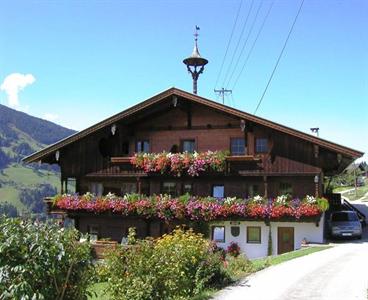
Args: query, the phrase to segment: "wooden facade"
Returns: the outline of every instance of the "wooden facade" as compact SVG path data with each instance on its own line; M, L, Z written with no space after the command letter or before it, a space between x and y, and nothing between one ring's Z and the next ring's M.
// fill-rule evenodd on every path
M145 194L163 194L167 185L171 187L170 194L179 195L189 191L192 195L211 196L215 185L224 186L224 197L246 197L258 194L271 198L286 192L300 198L307 194L320 196L323 192L322 178L327 175L332 175L340 172L356 158L360 157L363 153L286 127L177 89L170 89L114 116L32 155L26 158L26 162L58 163L61 168L61 177L63 192L71 191L70 183L75 184L75 191L82 194L88 191L105 194L111 192L120 195L131 192L137 192ZM144 150L154 153L165 151L182 151L185 141L190 141L197 152L222 150L230 153L225 172L204 174L198 177L172 177L164 175L148 174L133 168L128 159L137 151ZM240 155L231 154L233 139L244 140L244 152ZM87 232L91 217L80 217L78 222L80 230ZM142 232L158 231L162 233L163 229L143 223L138 226ZM121 231L123 221L111 216L110 229L111 236L114 226ZM122 235L113 237L118 240ZM103 222L95 218L96 223Z

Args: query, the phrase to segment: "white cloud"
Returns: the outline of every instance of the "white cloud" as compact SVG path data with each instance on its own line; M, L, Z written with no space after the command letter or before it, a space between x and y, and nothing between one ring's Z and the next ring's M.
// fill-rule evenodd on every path
M59 120L59 116L56 114L49 113L45 113L43 117L46 120L53 122L57 120L58 118Z
M0 90L4 91L7 95L8 106L14 108L20 108L18 93L25 88L25 87L34 83L36 79L35 78L32 74L27 74L13 73L7 76L6 76L0 87Z

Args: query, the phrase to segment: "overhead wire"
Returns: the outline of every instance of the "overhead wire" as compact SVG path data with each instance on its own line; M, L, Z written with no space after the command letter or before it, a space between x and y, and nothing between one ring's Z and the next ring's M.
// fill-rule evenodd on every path
M239 6L237 10L236 16L232 29L231 33L226 49L221 65L220 70L218 74L214 88L216 88L220 77L222 72L223 68L228 52L233 36L237 23L241 9L243 0L240 0Z
M232 66L234 59L234 58L236 54L241 40L245 30L247 24L249 19L250 14L252 10L254 2L254 0L252 0L251 4L249 9L244 23L242 29L237 43L234 51L229 65L226 72L223 82L222 86L224 86L224 84L226 81L228 75Z
M271 3L269 8L265 16L259 29L251 47L246 58L240 71L237 76L231 89L231 90L235 89L236 86L245 68L252 53L255 46L267 20L269 16L275 1L273 0Z
M266 86L264 90L256 108L254 112L254 116L256 114L262 102L270 84L283 54L290 37L298 18L302 9L304 2L304 0L302 0L297 13L295 17L293 22L286 39L284 43L283 47L279 55L275 65L270 76Z
M253 31L253 29L257 19L263 3L264 2L260 1L254 18L244 43L237 59L232 72L227 82L224 86L227 88L231 81L236 71L237 67L245 49L249 39Z
M229 95L231 95L232 103L233 103L233 107L235 107L235 100L232 93Z

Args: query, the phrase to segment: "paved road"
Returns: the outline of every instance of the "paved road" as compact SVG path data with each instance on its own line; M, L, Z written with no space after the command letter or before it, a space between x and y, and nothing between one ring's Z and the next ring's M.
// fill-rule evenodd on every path
M266 269L250 276L238 285L233 287L226 288L214 297L215 300L350 300L361 299L367 300L368 280L368 232L366 232L362 241L350 241L342 243L337 243L333 248L315 253L280 264Z

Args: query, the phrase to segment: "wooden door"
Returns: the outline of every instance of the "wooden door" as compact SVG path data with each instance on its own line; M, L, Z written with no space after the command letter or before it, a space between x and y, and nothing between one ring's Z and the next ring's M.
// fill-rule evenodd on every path
M289 252L294 250L294 228L292 227L278 227L278 254Z

